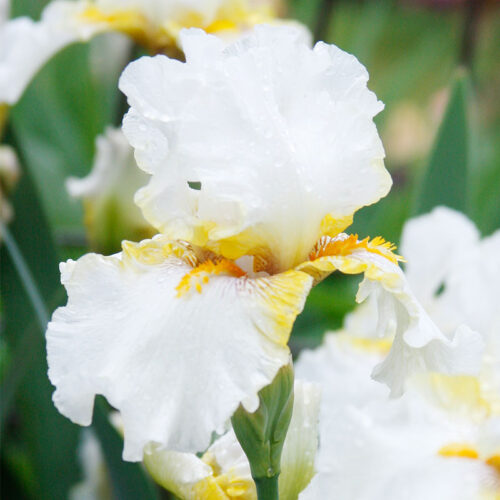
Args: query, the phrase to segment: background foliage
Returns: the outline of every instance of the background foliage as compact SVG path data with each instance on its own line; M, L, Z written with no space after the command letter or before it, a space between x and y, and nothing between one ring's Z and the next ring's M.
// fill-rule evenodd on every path
M69 198L63 184L68 176L85 176L92 164L95 137L109 124L119 124L124 110L123 100L117 89L117 79L126 61L105 62L106 34L85 45L73 45L58 55L39 73L11 114L4 141L17 149L24 172L11 200L16 216L3 236L0 265L2 282L0 363L1 497L7 499L64 499L82 474L77 457L80 429L58 414L51 401L52 388L47 378L44 339L45 326L54 308L66 301L59 279L58 261L87 252L81 204ZM443 203L467 213L485 235L500 227L500 106L496 95L500 82L500 13L494 2L308 0L291 0L288 14L308 24L319 39L334 43L357 56L370 72L370 86L387 107L376 120L386 148L387 164L395 183L387 199L356 214L354 229L362 236L381 235L397 243L406 218ZM339 328L346 313L353 307L358 278L334 275L313 290L294 328L291 344L294 352L319 343L325 330ZM94 428L101 441L114 496L121 499L151 499L159 496L138 465L121 462L121 439L108 424L106 402L97 401ZM12 16L27 15L37 18L46 2L35 0L13 0Z

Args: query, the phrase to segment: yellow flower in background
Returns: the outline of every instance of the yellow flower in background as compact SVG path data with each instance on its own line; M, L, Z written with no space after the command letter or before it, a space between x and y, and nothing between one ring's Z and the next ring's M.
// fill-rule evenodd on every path
M125 242L121 253L108 257L92 254L61 265L62 281L68 292L68 306L57 309L47 331L49 376L56 389L53 400L60 412L83 426L91 422L94 396L101 393L122 414L125 440L124 459L141 460L149 442L169 451L196 452L207 450L213 432L222 428L241 403L249 413L258 409L258 394L289 361L288 337L312 285L337 269L346 273L366 273L358 295L359 301L372 293L379 297L384 316L395 325L395 343L388 359L377 370L377 377L390 385L394 393L401 393L406 378L418 369L465 373L473 371L478 357L468 349L477 336L464 327L446 337L431 321L410 290L391 246L381 238L363 239L342 232L351 222L355 211L378 200L390 190L391 179L383 164L384 151L372 118L384 107L367 88L368 72L352 55L320 42L312 49L299 30L260 25L242 40L230 45L197 29L180 34L186 63L160 56L143 58L127 67L119 84L132 106L124 122L124 132L133 147L139 167L151 176L148 184L135 197L147 220L162 233L138 244Z
M178 50L177 42L180 29L187 27L198 27L225 37L233 38L258 23L275 22L279 7L275 0L83 0L75 1L55 0L44 9L39 22L26 17L19 17L3 23L0 16L0 103L15 104L34 75L55 53L74 42L87 41L102 32L119 32L127 35L150 51L155 52Z

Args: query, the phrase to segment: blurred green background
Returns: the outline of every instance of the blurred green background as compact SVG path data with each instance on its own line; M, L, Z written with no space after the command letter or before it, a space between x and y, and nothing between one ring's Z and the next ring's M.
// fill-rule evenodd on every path
M70 46L51 60L36 77L10 115L3 142L17 148L23 173L11 199L15 215L1 245L1 334L0 353L1 497L7 499L68 499L68 491L83 477L77 454L80 429L58 414L51 402L52 389L46 375L44 335L46 322L55 307L65 303L65 293L59 282L58 262L87 252L81 203L69 198L63 183L68 176L86 176L92 164L95 138L109 124L119 125L125 107L117 88L117 79L124 65L117 61L110 65L102 60L108 34L87 43ZM353 230L363 236L381 235L397 244L405 219L443 203L467 213L485 235L500 227L500 119L498 93L500 86L500 13L497 2L410 1L380 0L293 0L288 4L288 15L307 23L317 38L333 43L353 54L369 69L370 87L387 106L376 119L387 152L386 164L395 182L389 197L357 213ZM294 328L291 343L294 353L320 343L323 332L340 327L345 313L353 307L358 278L334 275L313 290ZM107 422L105 402L97 401L94 428L102 444L113 497L123 499L160 498L138 465L121 462L121 440ZM31 0L13 0L11 15L38 17L46 2Z

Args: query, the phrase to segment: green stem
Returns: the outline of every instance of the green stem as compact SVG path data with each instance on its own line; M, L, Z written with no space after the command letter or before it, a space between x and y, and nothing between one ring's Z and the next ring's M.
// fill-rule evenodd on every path
M7 226L0 222L0 233L6 246L8 252L19 276L22 284L29 298L37 317L42 332L45 332L46 327L49 320L49 316L43 299L36 283L27 264Z
M279 500L278 487L282 450L292 415L294 395L293 390L294 381L293 368L290 363L280 368L274 380L270 384L259 391L259 407L253 413L249 413L241 404L231 418L235 434L248 459L252 476L257 487L258 500Z
M256 486L258 500L279 500L278 482L279 474L269 477L254 478Z

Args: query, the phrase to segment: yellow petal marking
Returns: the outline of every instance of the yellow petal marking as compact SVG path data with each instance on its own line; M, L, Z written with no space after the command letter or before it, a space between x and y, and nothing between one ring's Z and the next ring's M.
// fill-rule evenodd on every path
M490 466L494 468L500 476L500 454L496 454L488 458L485 463Z
M120 10L109 12L104 12L95 6L90 6L81 13L81 21L91 24L102 24L106 25L108 30L113 31L118 31L126 34L139 44L145 47L152 52L158 52L165 48L173 45L176 41L171 36L162 29L152 23L139 11L134 9Z
M208 451L203 455L202 460L212 468L213 475L204 479L195 485L194 490L194 499L213 500L257 500L255 485L251 477L241 477L237 475L235 470L231 469L223 473L213 454Z
M143 46L153 53L174 49L180 32L184 28L198 27L209 33L231 30L236 31L246 29L254 25L272 21L277 14L270 6L261 6L250 9L244 0L227 0L220 8L211 22L207 24L199 12L188 10L174 19L164 20L163 24L151 22L139 9L119 9L103 13L97 6L92 5L85 9L80 15L83 22L94 24L103 24L111 31L118 31L126 34L139 44Z
M256 257L254 272L265 271L272 274L282 270L282 266L272 254L267 245L267 235L261 233L258 228L248 228L233 236L222 238L212 238L212 236L218 229L215 223L204 223L198 230L196 235L199 239L195 244L205 245L216 253L222 255L227 258L235 260L244 255L251 255ZM322 220L319 228L318 237L335 237L342 231L352 224L353 216L351 215L339 218L335 218L331 214L327 214Z
M459 443L452 443L441 448L438 452L439 455L446 457L457 457L473 459L478 459L479 455L477 451L471 446L467 444Z
M352 224L353 220L353 215L343 216L345 217L335 218L333 215L329 214L322 219L320 228L321 236L327 236L334 237L343 231Z
M192 500L257 500L257 496L255 490L255 485L251 479L231 477L228 473L220 476L207 478L201 481L194 486Z
M194 11L187 11L176 19L164 23L163 27L172 39L177 40L180 31L184 28L194 27L201 28L208 33L217 33L223 31L240 31L247 29L256 24L269 23L276 17L277 13L271 6L265 5L249 8L247 0L227 0L219 9L213 21L208 24L204 21L203 16Z
M467 443L452 443L441 448L438 452L439 455L445 457L458 458L462 458L482 461L485 464L493 468L496 473L500 475L500 454L496 454L485 458L481 456L479 452L471 445Z
M271 340L283 346L287 345L291 329L296 317L302 310L308 294L312 286L312 279L309 275L293 270L272 276L248 280L249 292L253 294L256 301L262 301L261 315L255 318L255 326L260 330L262 334L268 337L272 336Z
M389 338L370 338L358 337L348 334L344 335L339 333L339 340L348 344L357 350L368 353L372 354L387 355L391 349L393 340Z
M236 260L241 257L247 255L255 257L254 266L254 272L264 271L270 274L281 272L297 265L306 257L310 247L305 247L303 251L298 248L296 253L298 258L292 265L282 263L278 261L279 257L274 256L269 246L269 239L273 236L268 233L268 229L257 226L247 228L235 234L229 233L212 221L199 220L190 227L185 227L180 234L178 227L163 226L161 231L173 239L181 238L189 241L194 245L208 249L215 254L231 260ZM332 238L336 236L343 230L352 224L353 215L337 218L328 213L322 220L318 227L317 238L324 236ZM147 219L153 221L154 217L146 210Z
M261 310L261 315L250 314L254 319L256 329L272 341L283 346L287 345L291 329L296 317L302 310L306 299L312 285L312 278L307 274L296 270L292 270L270 276L252 278L246 277L246 273L234 262L220 257L215 257L207 251L208 257L199 249L195 250L190 244L180 241L173 241L162 235L158 235L152 239L136 243L126 241L122 243L123 256L122 261L123 266L130 265L130 261L143 265L162 265L170 256L181 260L192 268L182 278L176 288L178 297L181 297L193 288L200 293L213 275L223 275L242 280L237 286L241 293L247 293L252 295L252 304L260 306L255 310Z
M307 274L293 270L271 276L254 278L246 278L241 284L241 289L251 294L255 303L260 305L259 309L262 313L254 318L255 326L261 333L280 345L286 346L289 338L290 332L296 317L302 310L306 299L312 285L312 278ZM176 288L178 298L182 297L194 287L198 293L202 293L204 285L208 284L212 275L223 275L235 278L242 278L246 276L245 272L232 261L222 258L208 260L198 265L183 277Z
M468 375L450 375L435 373L431 374L422 375L416 379L416 382L422 379L423 387L430 382L431 392L431 396L435 404L437 404L447 411L464 414L476 421L480 421L492 414L490 402L484 397L481 386L480 380L476 377Z
M480 422L489 417L491 413L490 405L483 397L480 382L475 376L459 376L445 375L436 373L420 377L425 386L430 380L432 388L432 395L436 403L448 411L464 413L473 421ZM456 442L444 446L438 450L438 454L443 457L478 460L493 468L498 475L500 481L500 454L496 453L488 456L482 453L473 444ZM488 493L493 494L483 498L500 499L500 482L496 488Z
M129 260L133 260L141 264L148 265L158 265L164 263L167 258L172 256L182 260L192 267L196 267L199 262L192 248L188 243L170 240L163 235L159 235L154 238L136 243L128 241L122 241L122 248L124 265Z
M198 293L202 293L202 286L210 281L210 275L216 275L225 274L223 275L239 278L245 275L244 271L232 261L221 258L216 260L208 260L200 264L183 277L176 288L177 292L177 297L181 297L185 295L193 285Z

